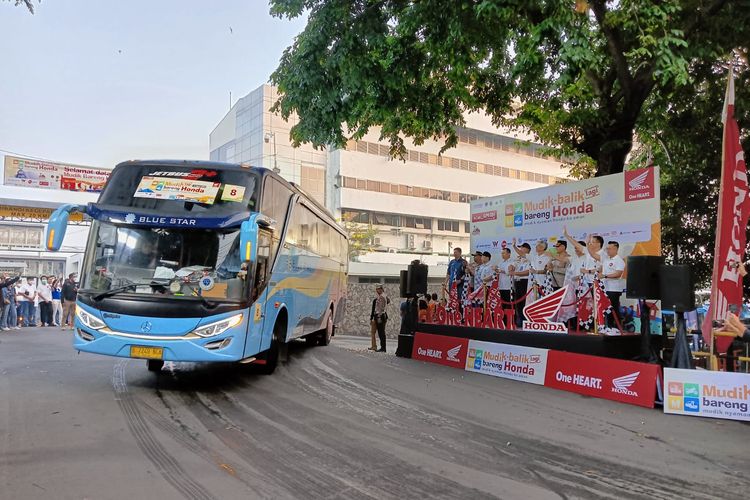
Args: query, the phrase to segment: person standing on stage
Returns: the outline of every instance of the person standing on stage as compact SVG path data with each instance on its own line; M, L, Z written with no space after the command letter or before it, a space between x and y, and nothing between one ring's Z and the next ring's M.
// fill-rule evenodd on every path
M498 288L500 296L503 302L502 307L504 309L509 309L512 307L511 303L511 286L512 288L511 268L513 263L511 259L511 252L509 248L503 248L501 252L501 261L497 264L498 284Z
M522 326L523 316L523 312L526 302L523 298L527 293L529 279L530 267L528 256L531 250L530 244L526 243L516 246L514 238L512 247L517 255L510 266L511 270L510 274L513 281L514 302L516 300L515 311L516 322L518 327Z
M449 262L447 274L445 282L449 295L455 282L458 295L458 303L461 304L463 287L463 284L465 277L468 264L466 260L462 256L462 248L456 247L453 251L454 258Z
M565 279L568 267L571 265L571 257L567 252L567 242L559 239L555 245L556 254L552 255L550 263L552 274L552 286L553 290L557 290L561 288L565 285Z
M625 287L625 281L622 277L625 269L625 261L618 255L619 247L619 243L615 241L609 241L606 250L606 256L602 262L602 275L606 294L610 301L612 306L612 314L607 317L607 326L613 329L616 325L615 316L616 314L619 320L620 309L620 298Z
M600 271L603 261L606 256L606 251L604 248L604 240L601 236L597 235L589 235L586 246L592 258L597 261L597 266Z
M566 227L564 231L566 239L575 247L575 258L577 262L573 264L580 272L581 285L584 287L584 291L589 289L593 283L596 272L599 267L598 263L588 250L588 246L586 242L582 241L576 241L568 232ZM601 237L597 237L595 245L599 244Z
M539 240L536 245L536 252L529 257L529 280L527 284L527 291L531 292L526 301L527 305L532 303L541 298L543 290L547 277L547 273L551 259L547 251L548 246L546 240Z

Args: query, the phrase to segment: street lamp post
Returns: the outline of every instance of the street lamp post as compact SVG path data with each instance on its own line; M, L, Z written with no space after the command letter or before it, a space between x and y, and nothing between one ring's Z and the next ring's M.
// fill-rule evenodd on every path
M264 142L269 143L272 138L273 140L273 152L274 166L273 171L278 174L280 170L277 163L277 156L276 139L275 132L267 132L264 137Z

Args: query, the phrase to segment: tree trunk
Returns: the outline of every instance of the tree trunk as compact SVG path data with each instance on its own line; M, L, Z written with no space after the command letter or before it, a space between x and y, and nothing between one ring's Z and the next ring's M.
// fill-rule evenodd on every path
M596 157L597 163L596 177L623 172L626 159L633 146L632 140L632 136L634 128L634 123L619 123L616 127L608 130L598 149L598 153Z

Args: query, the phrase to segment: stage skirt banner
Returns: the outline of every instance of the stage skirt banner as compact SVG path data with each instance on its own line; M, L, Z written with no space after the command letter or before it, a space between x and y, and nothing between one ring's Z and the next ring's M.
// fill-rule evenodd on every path
M559 351L549 351L544 386L594 397L653 408L660 366L656 365Z
M417 332L415 334L412 352L412 358L444 365L456 368L463 369L466 363L469 341L468 339L446 336L429 334Z
M465 367L466 371L480 373L540 385L544 384L547 359L549 350L529 347L470 340L468 346L468 354Z
M688 370L665 368L665 396L664 413L735 420L750 421L750 374L699 370Z

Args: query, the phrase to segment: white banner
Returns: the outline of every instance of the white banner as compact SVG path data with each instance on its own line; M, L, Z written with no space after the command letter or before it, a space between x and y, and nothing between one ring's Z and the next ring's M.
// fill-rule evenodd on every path
M540 385L544 385L548 350L529 347L501 344L470 340L465 370Z
M750 374L699 370L687 370L666 368L664 373L665 381L665 395L667 399L664 406L664 413L738 420L750 421Z
M533 252L535 243L540 239L547 240L550 250L557 240L563 239L563 231L565 227L576 240L584 240L590 235L600 235L606 242L612 240L620 244L620 256L626 259L628 255L660 255L660 217L659 172L658 167L628 171L618 174L559 184L547 187L476 200L471 203L471 250L489 251L492 255L492 262L499 262L501 249L510 245L513 238L519 243L530 242ZM573 248L569 246L567 251L572 254Z

